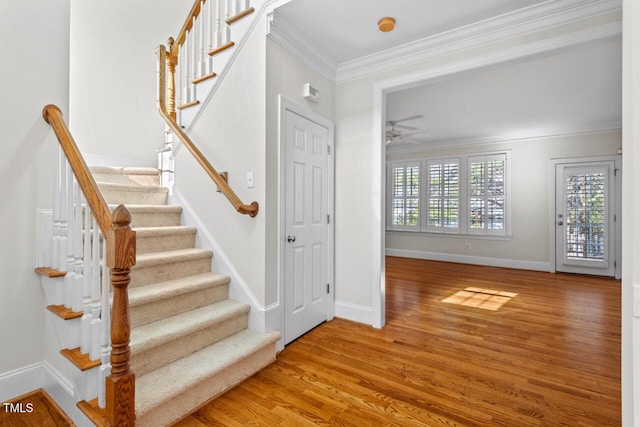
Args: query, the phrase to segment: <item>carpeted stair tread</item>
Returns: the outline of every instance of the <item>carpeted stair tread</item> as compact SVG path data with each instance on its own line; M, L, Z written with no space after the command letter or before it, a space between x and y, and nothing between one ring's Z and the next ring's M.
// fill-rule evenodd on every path
M202 382L211 381L211 385L208 389L211 397L218 395L234 385L225 383L217 380L219 376L223 376L234 370L242 369L242 361L251 357L262 348L273 345L280 337L280 333L274 332L264 335L257 334L247 329L147 374L136 378L136 415L144 422L140 425L146 425L143 418L152 411L162 411L165 403L181 404L186 398L190 389ZM165 420L163 424L167 424L188 413L206 401L206 399L192 406L194 402L184 402L185 407L180 414L170 414L171 419ZM275 352L271 351L268 359L257 362L263 367L275 360ZM246 367L247 372L241 377L246 378L256 372L255 366Z
M235 316L246 315L250 309L249 305L232 300L223 301L150 323L131 330L130 349L132 356L150 350L177 339L211 327Z
M160 227L134 227L136 234L137 253L139 254L162 251L192 248L195 246L195 239L197 228L188 226L162 226Z
M159 300L170 298L185 294L220 285L228 284L230 279L229 276L213 273L203 273L205 274L196 275L178 279L136 287L129 290L129 301L132 308Z
M182 249L142 254L137 255L136 259L136 263L132 268L132 270L150 267L157 265L162 265L203 258L209 258L213 256L213 252L211 250L196 248L188 248L186 249Z
M106 182L137 185L151 185L160 186L160 172L158 168L142 167L116 167L94 166L90 168L96 182Z
M104 198L108 204L132 204L134 203L141 204L162 205L167 203L169 188L152 185L142 185L120 184L115 184L107 182L96 182L102 193Z
M125 204L132 216L131 227L145 227L168 226L175 226L181 224L182 207L178 205L153 205ZM110 204L109 207L112 212L116 207L117 209L118 204Z

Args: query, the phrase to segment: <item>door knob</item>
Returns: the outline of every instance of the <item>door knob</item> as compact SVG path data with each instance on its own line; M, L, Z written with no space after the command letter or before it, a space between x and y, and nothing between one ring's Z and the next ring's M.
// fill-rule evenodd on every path
M558 221L557 224L558 225L560 226L563 225L563 221Z
M293 235L288 235L287 238L287 242L292 243L296 241L296 237Z

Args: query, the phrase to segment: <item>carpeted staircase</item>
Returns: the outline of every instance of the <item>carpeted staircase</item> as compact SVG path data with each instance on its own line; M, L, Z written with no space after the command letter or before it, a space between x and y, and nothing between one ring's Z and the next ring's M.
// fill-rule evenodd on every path
M131 314L131 367L136 375L136 426L164 426L188 414L207 401L231 388L275 360L275 342L281 337L277 332L263 335L247 330L249 305L228 299L229 277L211 271L212 250L195 248L196 228L181 225L181 207L167 205L168 190L159 185L159 170L150 168L119 168L95 167L91 171L109 205L125 204L132 215L132 226L137 234L137 261L131 272L129 295Z

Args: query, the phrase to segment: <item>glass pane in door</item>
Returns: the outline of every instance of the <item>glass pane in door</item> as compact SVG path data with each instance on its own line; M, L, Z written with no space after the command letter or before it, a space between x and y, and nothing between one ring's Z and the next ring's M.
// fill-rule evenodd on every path
M565 219L566 223L565 232L565 251L567 258L580 259L603 260L605 256L606 204L605 199L606 179L605 172L570 172L566 173L565 188L566 192Z

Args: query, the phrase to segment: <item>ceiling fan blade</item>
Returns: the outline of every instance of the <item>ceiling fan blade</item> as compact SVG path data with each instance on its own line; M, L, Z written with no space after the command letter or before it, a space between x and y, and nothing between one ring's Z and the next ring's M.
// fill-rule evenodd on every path
M416 119L421 118L424 116L422 115L416 115L396 120L387 120L386 122L387 124L392 126L402 122L408 121Z
M395 126L396 129L414 130L418 129L417 127L405 125L397 124Z

